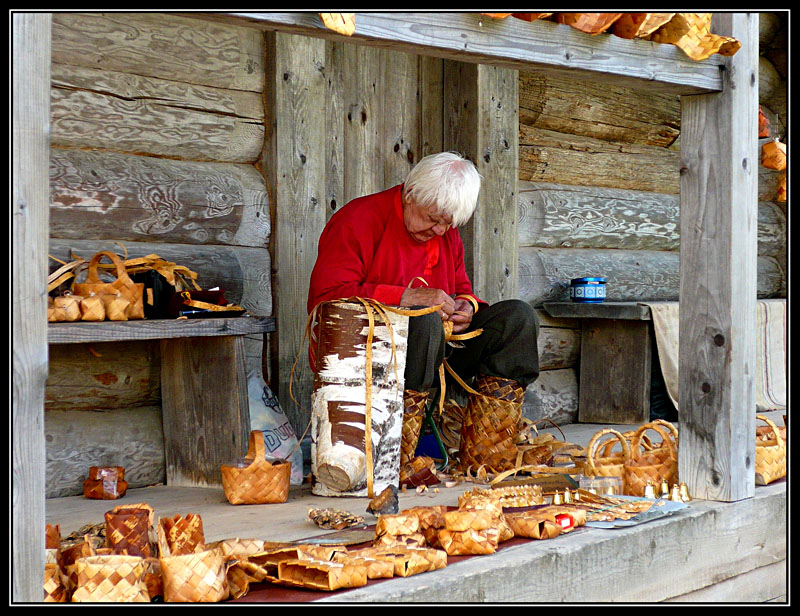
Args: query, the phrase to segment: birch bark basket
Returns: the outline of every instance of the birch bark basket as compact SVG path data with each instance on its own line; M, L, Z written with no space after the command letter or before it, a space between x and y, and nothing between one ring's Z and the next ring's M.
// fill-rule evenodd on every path
M364 305L342 301L322 303L318 309L317 369L312 394L312 493L323 496L368 496L379 493L388 486L398 484L402 431L404 376L408 331L408 316L389 312L373 315L371 354L371 378L367 373L367 349L370 326L368 315ZM366 401L368 380L371 384L369 422L367 422ZM370 435L370 449L365 448L367 429Z

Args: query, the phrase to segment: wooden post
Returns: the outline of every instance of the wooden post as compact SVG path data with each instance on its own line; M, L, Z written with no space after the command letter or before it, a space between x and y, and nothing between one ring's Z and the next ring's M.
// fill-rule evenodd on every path
M490 303L518 297L518 261L517 196L519 158L518 151L518 70L445 60L445 107L444 149L454 150L474 161L483 178L478 207L470 222L461 229L467 268L476 293Z
M734 501L754 496L756 342L755 337L757 226L757 179L759 163L757 144L758 91L758 13L720 13L714 15L715 33L736 38L743 46L723 64L723 92L681 97L681 194L679 404L680 418L679 474L693 496L711 500Z
M325 122L314 119L325 118L326 97L325 60L325 40L282 33L267 33L267 70L265 100L267 122L263 164L275 224L271 244L273 259L274 315L278 320L277 334L272 337L276 342L279 371L277 393L283 408L298 436L303 434L310 416L311 377L303 342L307 313L308 284L317 254L317 241L326 221L326 190L325 175L326 153ZM297 407L289 395L290 374L297 358L292 393L302 408Z
M13 522L12 597L14 602L41 602L43 597L45 494L44 394L48 368L46 280L49 215L49 125L51 31L52 15L45 13L18 13L13 15L13 74L12 101L13 119L12 260L13 264L12 305L13 336L12 509Z

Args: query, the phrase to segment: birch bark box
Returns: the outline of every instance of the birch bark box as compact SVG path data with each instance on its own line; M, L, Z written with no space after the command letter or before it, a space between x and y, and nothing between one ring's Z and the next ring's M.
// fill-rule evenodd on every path
M368 496L379 493L390 485L398 485L402 431L404 374L408 332L408 316L388 311L373 312L373 324L371 328L367 310L363 304L346 301L321 303L317 310L316 370L312 395L312 493L323 496ZM366 415L368 340L372 328L370 396L370 423L366 425ZM369 430L371 451L367 453L365 434Z

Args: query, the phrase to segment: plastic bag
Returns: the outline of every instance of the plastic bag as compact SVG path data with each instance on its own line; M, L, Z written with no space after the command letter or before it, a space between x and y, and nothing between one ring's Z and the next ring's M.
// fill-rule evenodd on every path
M303 463L302 450L298 445L298 441L294 430L283 411L278 400L260 374L256 371L248 371L248 389L251 430L258 430L263 432L267 459L281 458L289 459L292 465L290 480L290 485L300 485L303 481Z

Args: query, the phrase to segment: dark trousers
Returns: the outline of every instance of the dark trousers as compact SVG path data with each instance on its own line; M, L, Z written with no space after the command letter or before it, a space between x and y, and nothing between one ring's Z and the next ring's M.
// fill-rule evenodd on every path
M405 375L405 388L417 391L426 391L432 388L438 388L438 369L446 355L450 367L467 383L477 374L511 379L518 382L524 389L539 376L538 345L539 323L535 312L529 304L520 300L504 300L480 310L474 317L465 333L479 329L484 329L478 337L457 342L465 348L456 348L446 345L441 320L437 313L410 318ZM450 380L447 386L450 392Z

